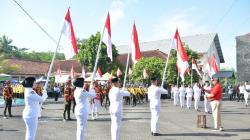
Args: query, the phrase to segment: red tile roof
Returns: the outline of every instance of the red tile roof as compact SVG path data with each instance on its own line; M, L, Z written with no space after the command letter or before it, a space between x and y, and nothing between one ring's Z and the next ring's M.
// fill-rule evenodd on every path
M17 69L7 74L20 75L43 75L47 72L49 64L50 64L49 62L41 61L24 60L18 59L5 59L6 63L10 65L18 67L17 68Z
M146 57L144 58L151 57L156 57L160 58L164 60L166 60L168 55L165 53L157 49L157 50L142 51L141 53L142 57ZM126 54L122 54L118 55L116 59L118 62L119 63L125 65L126 65L127 59L127 52ZM129 63L130 66L132 64L132 60L130 58Z

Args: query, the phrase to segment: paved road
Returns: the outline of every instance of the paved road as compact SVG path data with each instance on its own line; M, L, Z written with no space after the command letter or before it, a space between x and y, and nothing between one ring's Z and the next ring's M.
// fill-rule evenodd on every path
M121 140L172 140L176 139L191 140L218 140L222 139L231 140L250 140L250 107L244 107L242 102L228 101L223 101L222 121L225 128L225 132L215 132L211 131L212 123L212 117L209 113L207 116L207 122L208 128L204 129L196 127L196 123L197 113L194 109L190 110L173 106L173 101L169 100L163 100L160 118L160 132L163 136L154 137L150 135L150 112L147 104L142 104L135 107L124 106L123 115L123 119L121 129ZM39 123L37 135L37 140L66 140L75 139L76 125L76 120L65 122L62 121L63 104L59 104L50 104L44 105L45 108L42 113L43 117ZM14 118L4 119L0 115L0 140L20 140L24 139L25 133L25 126L21 117L21 113L24 107L14 107L13 110ZM94 121L90 120L88 122L86 133L86 140L110 140L110 118L108 112L103 108L99 119ZM200 104L202 111L204 105ZM0 112L3 112L3 108L0 108ZM71 117L75 119L73 113Z

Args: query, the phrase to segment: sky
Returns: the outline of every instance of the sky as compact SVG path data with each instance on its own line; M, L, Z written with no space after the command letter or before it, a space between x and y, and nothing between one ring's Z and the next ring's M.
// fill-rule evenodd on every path
M111 24L112 44L119 45L129 44L131 36L133 22L135 22L137 28L139 40L141 42L172 38L177 26L181 37L182 36L211 33L218 33L225 61L220 67L229 69L233 68L236 69L236 44L235 37L246 34L250 32L250 0L205 0L201 1L195 0L42 0L38 1L30 0L15 0L56 40L58 40L64 17L69 6L70 6L71 16L76 37L81 39L86 38L95 33L103 29L108 10L110 12ZM6 35L13 40L13 45L22 48L27 48L31 51L55 51L56 45L53 41L42 32L14 2L14 0L1 0L0 5L0 36Z

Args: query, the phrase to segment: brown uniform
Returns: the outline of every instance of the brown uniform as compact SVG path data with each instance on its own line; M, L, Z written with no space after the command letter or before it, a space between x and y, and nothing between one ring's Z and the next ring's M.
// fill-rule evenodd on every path
M67 119L70 120L71 120L70 115L71 104L73 93L73 89L69 86L66 85L65 89L64 90L64 99L65 107L63 115L64 119L66 120L66 111L68 115L68 118Z
M11 86L8 85L4 87L3 90L3 95L5 103L4 114L5 118L6 116L6 112L8 107L8 111L10 118L12 116L11 111L12 102L13 90Z

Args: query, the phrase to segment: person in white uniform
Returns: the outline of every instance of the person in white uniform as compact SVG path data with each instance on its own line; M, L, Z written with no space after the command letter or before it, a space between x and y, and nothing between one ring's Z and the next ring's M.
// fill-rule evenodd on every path
M39 102L44 102L48 96L47 97L47 93L45 90L42 92L42 96L40 96L31 88L34 86L35 78L33 77L27 77L22 83L23 86L25 91L24 92L24 96L25 106L22 115L24 121L26 126L26 131L25 140L35 140L37 127L38 123L38 114L39 116L41 109L40 111L41 105L40 107Z
M192 100L193 94L193 90L189 84L188 87L186 89L186 94L187 92L186 97L186 104L188 109L191 109Z
M168 94L168 91L164 89L157 86L157 79L154 77L152 77L151 80L151 85L148 89L148 98L150 102L151 119L151 135L155 136L159 136L160 134L158 133L159 129L158 126L158 122L160 114L161 103L160 98L161 98L161 94Z
M171 90L172 95L173 93L174 101L174 105L177 106L178 106L179 102L179 90L177 86L178 85L174 85Z
M109 92L110 108L109 108L111 120L111 139L114 140L119 140L120 138L120 129L122 117L122 101L124 96L130 96L130 93L127 91L121 90L119 89L120 85L119 80L117 77L115 77L111 79L112 85L112 87Z
M210 103L207 97L207 94L210 94L207 92L206 91L211 91L211 87L209 82L207 81L205 81L205 84L203 88L204 89L205 89L204 93L205 91L204 97L204 110L205 112L210 114L211 113L210 110L211 110L210 107Z
M246 81L245 84L245 89L244 93L245 105L247 108L248 104L248 99L250 92L250 84L249 86L248 81Z
M185 100L186 90L184 85L183 83L179 89L179 93L180 103L181 108L183 108L185 105Z
M88 97L95 97L95 93L93 89L91 90L90 88L89 92L84 89L83 88L84 82L84 78L77 78L73 83L73 84L76 88L74 92L74 96L76 103L75 111L75 115L77 122L77 129L76 136L77 140L85 140L84 135L86 127L88 115Z
M194 88L193 86L194 96L194 107L196 111L199 111L198 106L199 108L199 104L201 93L201 89L199 83L195 83Z
M244 83L241 83L239 87L239 92L238 99L238 103L241 99L242 103L243 101L245 88Z

